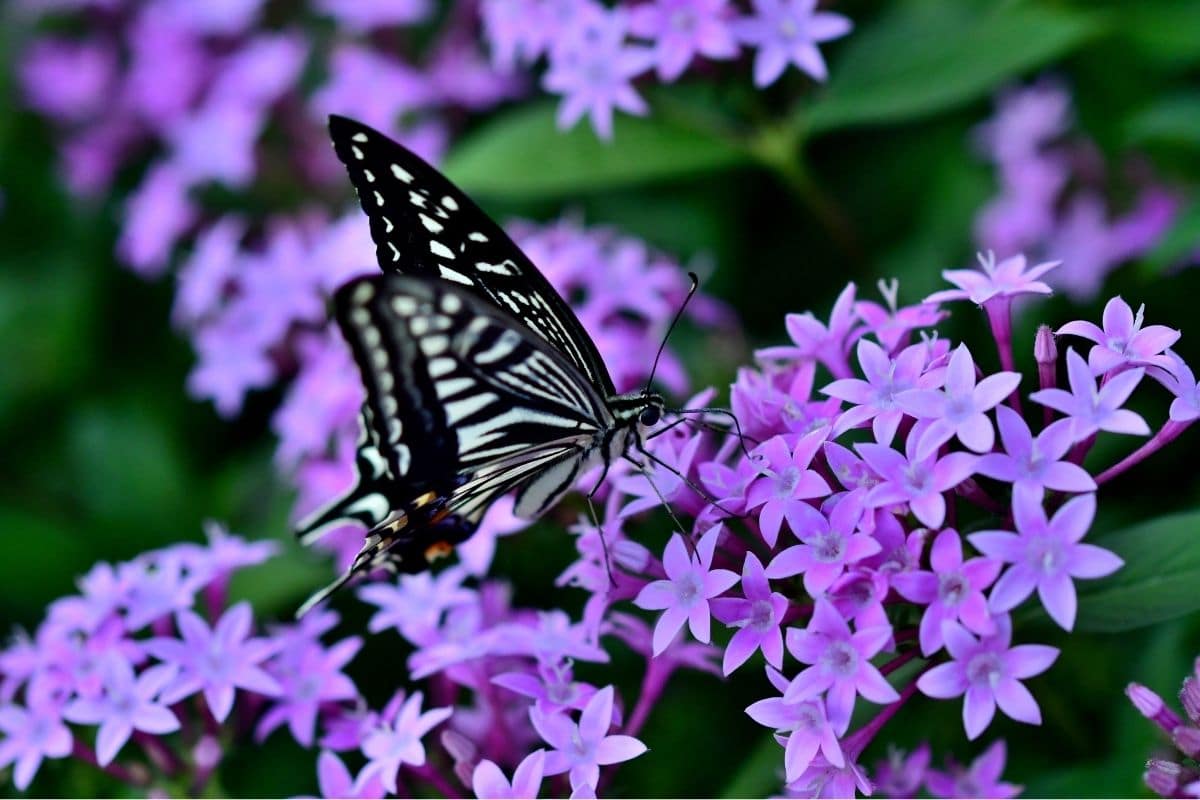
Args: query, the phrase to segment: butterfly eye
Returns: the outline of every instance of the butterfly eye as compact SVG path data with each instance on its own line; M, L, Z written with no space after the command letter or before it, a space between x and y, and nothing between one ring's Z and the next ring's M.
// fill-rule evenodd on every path
M640 414L639 419L639 423L643 426L649 427L657 424L660 419L661 412L657 407L651 406L643 410Z

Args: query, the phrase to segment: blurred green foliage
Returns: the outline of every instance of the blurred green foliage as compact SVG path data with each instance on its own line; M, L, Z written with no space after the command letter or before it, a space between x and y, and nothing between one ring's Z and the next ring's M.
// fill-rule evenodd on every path
M548 105L523 105L493 117L456 145L447 167L495 213L545 217L577 208L588 222L615 224L687 259L704 256L716 266L707 288L735 305L754 344L781 339L783 314L812 308L821 317L847 279L868 290L879 276L900 276L903 300L913 301L938 285L940 270L969 262L972 218L994 188L994 178L969 147L969 130L992 112L991 99L1006 85L1049 71L1066 81L1074 96L1080 126L1113 162L1135 149L1192 203L1156 252L1115 274L1106 290L1148 305L1153 320L1184 329L1180 351L1194 362L1200 355L1200 329L1193 329L1200 273L1166 271L1200 241L1200 82L1200 3L1183 0L1000 2L850 0L837 6L858 25L854 35L829 47L831 80L792 109L782 101L804 82L794 75L764 94L743 85L680 87L655 93L650 118L620 120L612 145L599 144L587 129L556 133ZM73 202L57 181L48 129L19 108L7 71L0 76L0 350L0 625L35 626L47 602L72 589L74 577L98 559L117 560L168 542L200 538L204 518L225 519L238 533L285 542L284 554L234 586L266 618L286 616L328 569L288 542L288 493L271 462L270 410L278 397L256 396L237 423L223 422L182 390L192 355L170 326L171 280L147 283L119 268L112 256L118 201ZM1030 682L1046 717L1040 729L999 720L987 734L1009 738L1009 777L1035 795L1106 796L1144 793L1138 776L1157 736L1126 703L1121 689L1136 679L1171 697L1199 651L1200 475L1193 458L1200 436L1193 430L1166 451L1102 491L1096 536L1128 560L1129 568L1083 594L1079 632L1069 635L1030 615L1018 638L1058 645L1065 651L1053 671ZM765 692L766 682L741 673L728 687L705 675L680 676L643 734L654 751L686 755L686 763L648 756L622 768L616 790L627 795L759 795L776 789L776 746L740 710ZM554 519L502 544L496 572L511 576L518 602L572 605L551 579L570 559L570 542ZM237 796L313 791L311 757L278 735L261 748L236 754L220 790ZM957 703L913 702L889 725L867 761L890 740L903 747L929 738L938 754L968 760L979 746L964 747ZM385 697L406 677L395 637L371 641L353 673L373 699ZM1034 305L1018 326L1017 345L1028 353L1035 324L1099 316L1099 304L1079 309L1059 298ZM60 763L48 767L38 787L76 795L118 791L79 765ZM715 361L684 333L678 343L701 380L726 385L747 348ZM982 341L983 317L962 305L953 334ZM348 632L362 627L366 614L351 598L341 598ZM1093 456L1105 464L1133 449L1130 441L1110 441ZM638 664L618 664L630 697ZM1153 424L1165 416L1165 402L1148 411Z

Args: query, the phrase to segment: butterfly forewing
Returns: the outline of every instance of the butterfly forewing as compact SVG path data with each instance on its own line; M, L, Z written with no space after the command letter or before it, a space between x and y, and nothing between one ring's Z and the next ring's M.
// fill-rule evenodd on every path
M429 276L452 283L477 294L514 317L567 359L603 397L614 393L611 379L597 350L571 309L504 231L444 176L411 152L372 128L339 116L330 117L330 130L336 153L345 165L368 219L379 262L384 272Z

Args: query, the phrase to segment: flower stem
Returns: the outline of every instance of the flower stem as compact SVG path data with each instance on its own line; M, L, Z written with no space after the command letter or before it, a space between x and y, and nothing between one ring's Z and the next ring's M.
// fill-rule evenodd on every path
M918 650L914 648L901 654L879 667L880 672L884 675L888 675L897 670L913 659L918 655Z
M122 782L132 786L150 786L150 776L142 765L133 765L129 767L113 762L106 765L100 765L94 751L87 745L76 738L72 749L72 757L91 765L101 770Z
M674 668L667 659L650 657L647 660L647 667L643 679L638 700L624 727L623 734L636 737L665 688Z
M845 739L843 743L843 748L848 760L855 761L862 752L870 743L880 730L895 714L900 708L916 691L916 677L902 691L898 700L885 706L875 717Z
M1095 478L1097 484L1103 484L1120 475L1130 468L1141 462L1176 438L1190 425L1192 421L1184 422L1167 421L1153 437L1139 448L1116 464L1110 467Z
M435 789L447 798L454 798L463 796L462 790L455 788L445 776L429 762L420 767L410 767L415 775L422 780L427 782Z
M135 731L132 739L142 746L150 760L169 778L179 774L185 767L183 759L169 746L158 737L139 731Z
M1001 366L1004 371L1016 372L1013 352L1011 302L1007 297L996 297L984 304L996 345ZM1007 399L1009 404L1018 414L1022 412L1019 392L1013 391Z

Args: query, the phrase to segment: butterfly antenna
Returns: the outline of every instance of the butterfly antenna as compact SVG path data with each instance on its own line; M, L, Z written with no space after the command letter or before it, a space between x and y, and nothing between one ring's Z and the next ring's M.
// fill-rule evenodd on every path
M639 445L637 451L659 465L666 469L683 481L690 489L703 498L730 518L743 519L751 516L747 514L738 514L730 511L721 505L720 501L686 475L648 450ZM647 478L670 513L670 507L657 488L647 474ZM645 472L645 467L630 459L629 460Z
M585 497L587 505L592 522L596 529L602 545L605 566L610 588L615 588L616 584L615 577L613 572L610 554L604 530L601 524L592 499L592 493L588 493Z
M671 334L674 328L681 318L691 300L698 288L699 282L698 274L689 270L690 286L687 294L673 318L659 346L644 390L642 395L649 395L659 362Z
M625 458L639 470L652 488L675 525L677 530L683 535L687 530L675 514L668 501L651 478L651 474L646 465L626 455ZM662 465L666 466L678 475L678 472L670 467L647 451L639 448L640 452Z
M742 452L748 459L752 460L751 454L747 448L745 443L748 438L742 431L738 418L729 410L717 407L672 409L667 412L680 415L691 414L719 414L727 417L732 421Z

